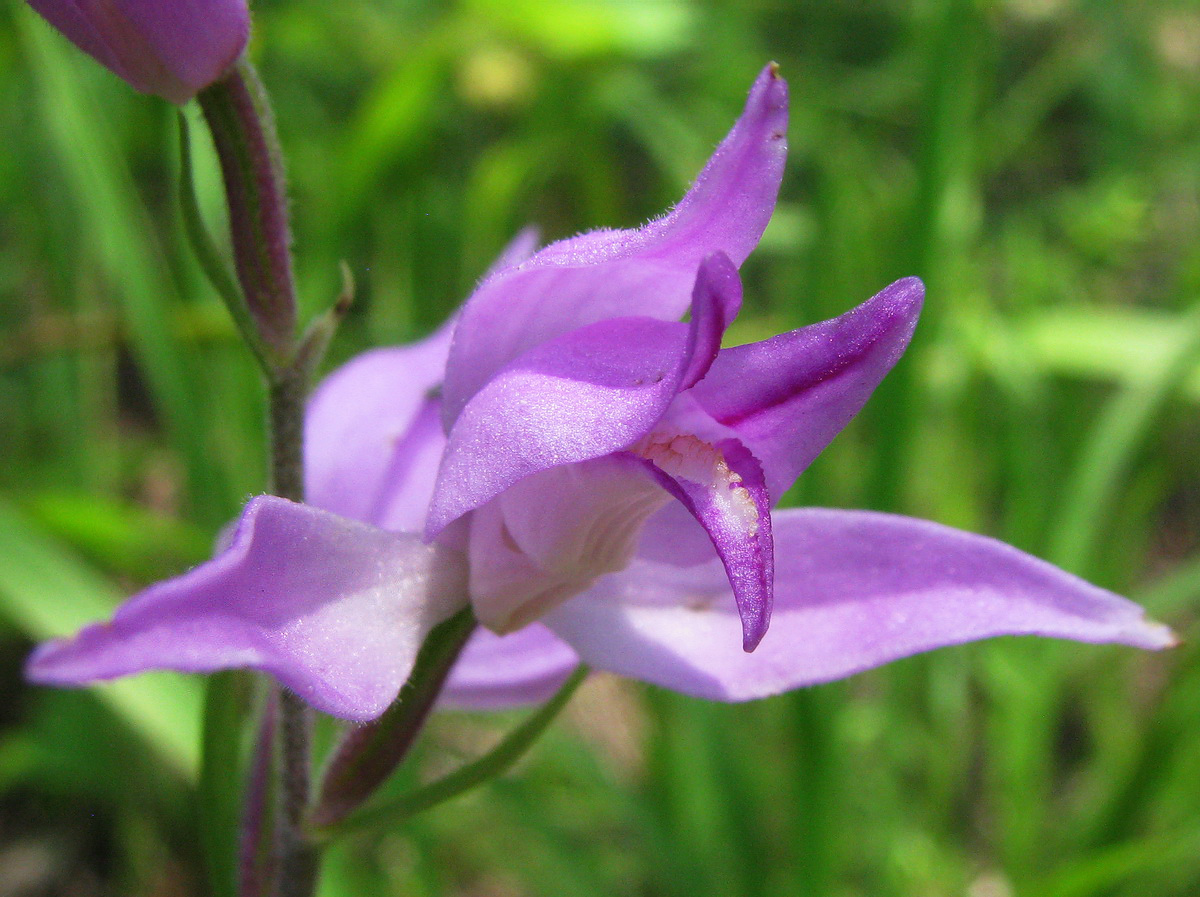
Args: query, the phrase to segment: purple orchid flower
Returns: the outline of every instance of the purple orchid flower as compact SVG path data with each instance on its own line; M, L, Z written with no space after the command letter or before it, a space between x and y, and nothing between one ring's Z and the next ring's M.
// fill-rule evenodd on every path
M772 504L859 409L908 344L924 293L917 279L901 280L841 317L748 345L721 350L721 337L742 301L737 266L758 242L775 203L785 154L786 86L771 65L756 79L743 114L684 199L669 214L636 230L592 232L533 251L533 237L523 234L482 282L455 320L416 346L369 351L330 376L310 401L306 432L308 506L264 496L250 501L228 545L214 560L131 598L111 621L37 650L27 670L38 683L74 685L153 668L199 671L248 666L270 672L320 710L353 720L372 719L396 699L428 630L470 602L482 624L450 677L446 700L480 708L527 702L547 696L579 662L713 700L744 700L841 677L923 650L1001 634L1033 634L1161 649L1173 641L1165 627L1145 621L1139 607L1004 544L920 520L875 513L817 509L771 511Z
M245 48L249 33L249 11L245 0L28 0L29 5L83 50L142 93L155 94L182 105L202 89L217 80L233 65Z

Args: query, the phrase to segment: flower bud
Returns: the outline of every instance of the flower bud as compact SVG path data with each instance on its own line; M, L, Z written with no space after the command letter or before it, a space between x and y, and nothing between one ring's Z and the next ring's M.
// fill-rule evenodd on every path
M249 13L246 0L27 0L32 7L73 42L142 93L156 94L180 105L221 77L240 56L249 36Z

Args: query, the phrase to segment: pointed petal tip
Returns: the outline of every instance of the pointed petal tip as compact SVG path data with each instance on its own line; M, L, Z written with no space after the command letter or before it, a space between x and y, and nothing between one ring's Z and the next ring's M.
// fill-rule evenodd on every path
M896 358L906 349L923 308L925 288L921 278L910 276L896 281L886 287L861 306L860 309L872 308L871 314L890 323L890 329L897 333L902 332L906 334L897 346Z
M774 61L770 61L762 70L756 79L751 92L766 88L771 88L777 85L786 90L787 82L780 73L780 64Z
M36 646L24 663L24 678L33 684L47 686L68 686L76 683L62 675L61 671L57 670L57 660L70 640L66 639L56 639Z
M1183 642L1169 626L1143 618L1139 619L1137 626L1131 627L1127 635L1128 642L1132 645L1150 650L1157 650L1172 649L1180 646Z
M759 646L767 632L768 626L766 622L756 625L752 625L743 620L743 651L748 654L753 653Z
M786 137L787 114L789 98L788 82L780 75L778 63L771 62L762 71L756 79L751 89L747 103L747 111L761 106L761 113L772 114L783 114L783 118L769 135L772 140L780 140Z
M884 289L880 294L888 296L894 303L907 305L919 310L925 297L925 286L921 278L914 276L909 276L896 281Z
M692 314L694 314L698 295L704 289L714 290L721 295L722 305L723 327L727 327L740 311L742 299L742 284L737 266L724 250L717 250L702 259L698 268L693 288Z

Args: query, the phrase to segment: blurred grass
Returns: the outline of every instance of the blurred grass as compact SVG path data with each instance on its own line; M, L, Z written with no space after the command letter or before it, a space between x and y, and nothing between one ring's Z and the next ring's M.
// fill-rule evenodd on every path
M745 269L748 307L732 335L739 342L837 314L900 275L925 277L930 294L915 344L869 407L787 497L799 503L898 510L997 535L1146 603L1186 638L1172 654L1148 656L1124 649L1007 641L941 651L847 681L744 707L720 707L598 678L519 772L388 837L339 847L325 881L326 894L906 895L1190 895L1200 892L1200 665L1195 639L1200 598L1200 359L1196 350L1200 285L1200 10L1186 1L952 0L724 4L697 0L460 0L257 1L257 62L274 95L290 164L299 282L310 311L337 293L339 260L351 263L361 294L332 359L426 333L460 301L506 239L532 221L551 239L599 225L634 225L674 202L736 115L752 77L769 58L779 62L792 87L791 156L777 219ZM157 768L194 769L197 691L187 684L126 699L32 690L20 684L18 665L30 642L111 604L121 592L200 559L216 529L263 480L260 388L221 308L185 251L173 202L176 129L166 105L137 97L50 33L21 3L0 8L0 442L0 525L0 869L32 842L48 853L38 893L200 893L181 776L164 783ZM509 718L444 715L432 732L414 776L493 737ZM220 213L211 160L202 158L201 201L211 218Z

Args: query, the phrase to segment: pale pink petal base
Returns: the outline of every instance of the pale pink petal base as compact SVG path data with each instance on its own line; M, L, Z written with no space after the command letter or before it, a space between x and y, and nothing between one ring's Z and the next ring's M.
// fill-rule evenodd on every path
M441 697L444 704L465 709L493 710L539 703L550 698L580 662L576 652L540 624L534 623L512 634L500 636L481 628L475 633L452 671Z
M590 665L700 697L728 701L749 700L847 676L925 650L994 636L1027 634L1156 649L1175 643L1169 629L1146 620L1140 607L998 541L915 519L867 512L808 509L775 512L776 572L775 611L770 632L752 655L740 650L741 623L724 571L717 562L686 568L639 561L553 612L544 621Z
M389 533L306 506L267 496L249 502L228 550L184 575L153 586L123 604L111 622L89 626L73 638L43 644L30 658L26 672L32 682L61 686L79 685L152 669L200 672L246 667L270 673L319 710L347 719L366 720L380 715L393 700L410 673L418 651L429 630L466 604L466 574L463 556L449 549L423 544L417 535Z

